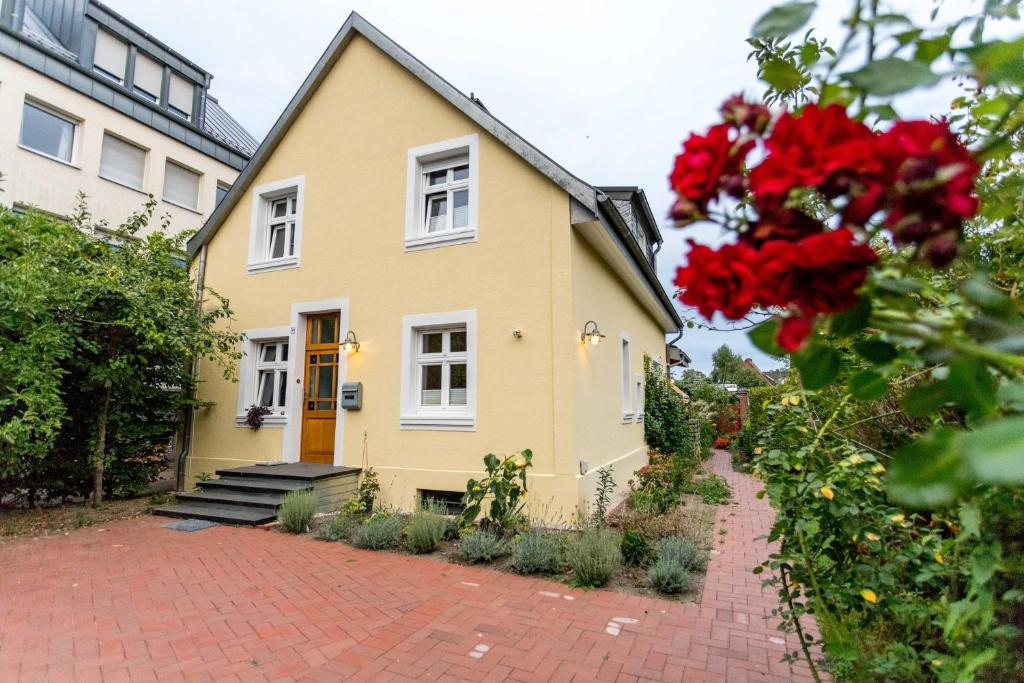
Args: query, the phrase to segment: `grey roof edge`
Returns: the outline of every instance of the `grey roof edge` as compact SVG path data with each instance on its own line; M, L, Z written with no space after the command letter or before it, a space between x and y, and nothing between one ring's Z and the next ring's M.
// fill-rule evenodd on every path
M233 184L231 189L203 226L188 242L187 250L190 256L194 256L202 245L210 240L276 148L296 117L300 114L355 33L360 34L539 171L596 214L598 210L596 190L589 184L573 175L524 139L376 28L356 12L352 12L332 40L262 142L246 167Z
M140 105L163 117L208 140L228 152L244 157L244 153L221 140L207 131L197 126L192 122L173 118L157 105L113 82L98 76L75 60L48 47L18 31L14 31L4 25L0 25L0 33L10 36L25 48L37 51L43 58L55 60L75 71L129 99L136 105ZM38 67L32 60L23 59L16 54L0 52L0 56L10 59L48 78L55 78L43 67ZM111 105L102 100L82 92L82 94L114 110ZM216 159L216 157L203 151L200 146L188 145L198 151ZM143 124L163 134L168 134L147 124ZM72 87L69 83L54 79L68 87ZM190 144L183 140L178 140L184 144Z
M664 240L660 230L651 210L644 190L638 186L596 186L597 191L613 196L620 193L631 197L637 197L639 201L641 210L650 230L651 235L657 242L662 243Z

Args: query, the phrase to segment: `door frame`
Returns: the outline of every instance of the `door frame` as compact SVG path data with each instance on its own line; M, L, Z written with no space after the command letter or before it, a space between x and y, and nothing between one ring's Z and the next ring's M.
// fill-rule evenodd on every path
M338 376L339 390L347 375L347 354L341 351L340 344L349 329L349 297L332 299L297 303L292 303L289 336L289 347L295 351L289 354L289 378L301 378L304 382L304 369L306 334L306 317L312 314L339 313L339 351ZM286 462L299 462L301 451L303 393L304 384L290 380L286 409L287 421L282 437L282 459ZM345 411L339 407L335 431L335 450L333 464L337 466L343 465Z

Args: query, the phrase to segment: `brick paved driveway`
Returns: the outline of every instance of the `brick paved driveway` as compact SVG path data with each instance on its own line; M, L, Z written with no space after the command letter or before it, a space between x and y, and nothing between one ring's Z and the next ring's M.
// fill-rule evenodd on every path
M716 543L701 604L683 604L598 591L586 593L556 583L413 557L367 552L263 531L222 527L187 534L161 528L167 519L146 518L79 530L66 537L14 541L0 546L0 681L273 680L352 680L684 681L810 681L806 673L778 662L787 646L764 617L776 603L749 570L768 553L764 542L752 540L767 531L772 515L767 503L755 499L756 482L729 469L727 453L717 452L711 466L729 479L739 504L721 508L716 523Z

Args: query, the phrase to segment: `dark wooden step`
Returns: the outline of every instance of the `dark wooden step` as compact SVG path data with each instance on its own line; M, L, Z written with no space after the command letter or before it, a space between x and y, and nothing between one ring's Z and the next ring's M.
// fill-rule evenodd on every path
M206 520L225 524L247 526L254 526L276 521L276 511L271 509L230 506L220 507L204 503L189 503L176 505L160 507L153 510L154 514L171 517Z
M264 508L276 511L283 502L286 494L276 492L264 493L246 492L228 488L214 488L210 490L198 491L177 494L177 501L183 503L206 503L222 507L239 506L244 506L256 508Z
M226 476L219 479L213 479L197 483L197 486L205 491L222 490L231 490L239 492L268 493L278 493L285 494L292 491L313 490L312 482L277 478L263 478L236 476Z

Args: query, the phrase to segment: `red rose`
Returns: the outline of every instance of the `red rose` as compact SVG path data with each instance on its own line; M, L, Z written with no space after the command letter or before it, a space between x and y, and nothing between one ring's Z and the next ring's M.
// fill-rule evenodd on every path
M793 316L782 319L777 335L777 344L788 352L793 352L800 349L813 330L813 319L809 317L799 316Z
M874 159L874 143L877 137L865 124L850 119L842 105L834 104L822 109L810 103L798 117L786 112L778 119L765 143L768 153L764 161L752 170L750 178L751 187L755 195L785 197L792 189L800 187L816 187L828 196L834 197L844 193L862 178L877 173L880 164Z
M742 319L754 306L758 280L756 272L757 251L744 243L724 245L717 251L695 243L691 239L687 265L678 269L675 284L682 289L679 298L684 304L696 307L703 316L710 320L716 311L722 312L728 319Z
M740 234L740 239L756 247L770 240L782 240L794 242L813 234L821 232L824 228L823 223L800 210L786 207L769 198L755 201L759 216L755 222L751 223L746 232Z
M841 312L857 302L856 292L865 282L868 267L877 261L877 256L870 246L856 242L853 233L846 228L808 236L796 243L774 240L765 243L759 253L757 273L760 281L757 298L764 305L788 306L795 305L804 315Z
M680 197L671 215L679 222L698 218L705 212L710 201L717 198L725 185L732 189L737 186L737 177L742 187L742 168L747 154L754 145L753 140L731 139L732 126L723 123L712 127L705 136L693 134L684 142L684 152L676 157L674 168L670 176L671 187Z
M974 182L980 166L950 129L947 122L901 121L880 137L878 145L879 156L886 166L886 182L889 187L889 210L885 221L898 245L915 244L924 246L924 256L935 266L945 265L955 257L964 221L976 213L979 204L974 192Z
M770 110L765 105L758 103L752 103L745 100L742 95L738 94L726 99L721 106L720 111L725 121L734 125L738 128L745 127L757 134L763 134L771 118Z

